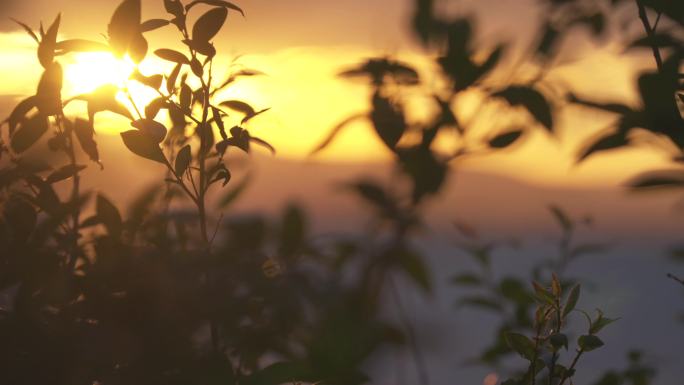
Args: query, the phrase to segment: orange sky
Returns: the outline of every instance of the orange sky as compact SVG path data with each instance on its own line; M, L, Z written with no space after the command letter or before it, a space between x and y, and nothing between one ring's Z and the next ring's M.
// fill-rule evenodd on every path
M248 14L247 20L233 14L217 42L218 50L225 53L217 60L227 64L233 55L242 54L241 63L264 72L269 76L242 81L228 93L220 96L243 99L259 108L272 107L272 111L252 122L255 135L268 139L278 150L281 157L303 159L336 123L348 115L366 110L368 90L363 86L335 78L340 69L373 55L392 54L417 65L429 75L426 59L412 43L404 27L411 1L346 1L333 4L325 1L250 1L239 2ZM573 160L584 139L611 123L611 117L590 110L573 108L557 118L561 121L560 141L535 133L515 151L465 160L463 167L510 175L540 184L603 184L616 185L635 174L663 163L663 156L648 150L627 150L615 155L600 157L576 167ZM579 32L567 45L569 53L563 58L567 63L551 74L552 78L568 80L579 93L626 100L634 103L636 98L631 86L639 58L632 56L629 60L620 55L618 45L609 41L595 46ZM34 0L4 3L4 10L35 26L40 17L48 22L58 10L64 11L62 37L84 37L98 41L117 2L103 0L86 2ZM489 1L458 1L448 12L475 12L478 16L482 40L495 41L505 36L518 36L517 44L524 45L532 30L520 27L532 24L536 10L529 1L501 2ZM5 76L0 95L29 95L41 71L35 58L33 42L21 32L9 30L11 25L3 21L0 27L0 70L2 74L22 73L21 77ZM104 81L117 81L117 72L125 74L126 67L101 55L82 55L65 58L67 82L65 95L69 96L93 89L102 80L98 73L105 67L108 71ZM366 125L358 124L349 128L320 157L327 161L360 162L389 158ZM99 122L100 131L114 133L128 129L126 122L110 118ZM162 0L145 0L144 18L162 16ZM157 48L174 36L172 27L149 35L153 47ZM142 65L144 71L166 70L169 66L152 58ZM482 121L491 120L499 110L484 111ZM474 103L465 101L462 111L473 110Z

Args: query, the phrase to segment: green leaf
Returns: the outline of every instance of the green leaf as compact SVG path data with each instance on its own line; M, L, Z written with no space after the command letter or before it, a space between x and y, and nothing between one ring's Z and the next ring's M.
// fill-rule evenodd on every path
M506 342L510 348L516 352L529 361L533 361L535 359L536 351L534 342L527 337L521 334L510 332L505 333L505 338Z
M578 344L582 351L587 352L598 349L604 345L603 341L595 335L583 335L578 338Z
M62 167L59 169L53 172L46 178L46 182L52 184L75 176L81 171L88 167L84 165L75 165L71 164Z
M150 160L164 164L167 162L165 157L159 145L149 138L150 137L141 131L133 130L121 133L121 136L127 148L132 152L137 155Z
M190 60L183 53L170 49L158 49L153 53L159 57L165 60L181 64L190 64Z
M192 159L191 146L188 144L179 151L175 161L175 172L178 177L182 178L185 172L189 166Z
M533 282L533 286L535 291L536 297L542 302L544 302L550 305L554 305L555 303L555 298L552 293L548 291L548 290L538 283L537 282Z
M524 132L523 130L517 130L498 135L495 137L489 140L488 144L491 148L502 149L508 147L514 143L521 138Z
M208 42L219 32L227 17L228 12L226 8L221 7L219 8L215 8L207 12L199 18L193 26L192 37L193 41L200 42Z
M505 99L510 105L515 106L521 105L528 110L531 115L549 131L553 131L553 113L550 105L542 93L533 88L524 86L511 86L503 90L495 93L494 92L493 96Z
M557 333L550 336L549 340L552 346L557 350L563 347L564 347L567 351L569 342L568 343L568 338L565 334L559 333Z
M42 137L48 129L48 118L40 114L38 114L25 120L21 123L18 129L11 138L10 144L12 148L16 153L20 153L26 151Z
M581 285L576 284L571 290L562 311L562 317L565 318L575 307L578 301L580 294L581 289Z
M599 309L597 319L592 322L589 331L590 334L594 334L599 332L601 330L606 326L618 320L619 319L614 319L608 318L603 316L603 314Z

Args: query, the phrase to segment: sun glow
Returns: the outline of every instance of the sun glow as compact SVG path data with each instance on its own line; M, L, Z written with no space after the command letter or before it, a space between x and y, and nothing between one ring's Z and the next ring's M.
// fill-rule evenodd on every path
M74 56L72 60L65 66L65 80L66 92L74 95L87 94L104 85L112 84L120 88L125 88L128 79L135 69L135 64L128 58L119 59L111 53L99 52L91 53L80 53Z

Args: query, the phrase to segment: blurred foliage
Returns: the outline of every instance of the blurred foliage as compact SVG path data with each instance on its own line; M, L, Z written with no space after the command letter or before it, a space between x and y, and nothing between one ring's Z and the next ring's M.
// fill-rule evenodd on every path
M34 94L21 101L3 123L0 147L0 293L9 300L0 303L0 379L7 384L226 384L273 385L297 381L350 385L366 383L368 360L386 347L407 346L416 361L422 385L430 380L414 330L404 313L400 323L384 314L388 306L402 307L395 277L400 275L428 295L435 286L415 236L426 228L424 207L445 188L454 159L512 148L533 128L555 136L559 99L545 77L564 35L574 27L589 28L597 37L604 32L607 2L544 1L548 17L528 58L537 68L532 77L515 74L510 82L493 81L493 72L502 70L507 43L478 47L471 18L442 20L430 0L417 0L413 21L414 31L426 50L438 53L434 62L439 81L427 84L413 65L388 57L370 59L341 73L342 78L364 78L370 85L369 110L339 123L315 151L321 151L350 123L364 118L393 157L399 178L390 185L364 178L343 185L372 210L374 222L359 235L339 236L317 243L306 214L296 206L286 207L278 218L218 214L244 193L250 177L234 182L226 153L250 153L256 145L275 154L270 143L251 134L252 125L269 109L257 109L242 100L216 100L219 93L241 78L259 76L262 72L233 65L225 80L214 79L213 66L219 56L213 42L231 14L245 14L237 4L221 0L163 0L166 17L143 20L140 0L124 0L111 15L105 43L79 39L59 40L61 16L38 31L16 20L37 44L37 58L43 70ZM480 263L481 272L455 276L454 284L483 287L485 296L464 298L462 303L496 310L503 319L496 344L479 358L488 364L515 350L531 363L524 375L534 383L542 351L550 352L549 377L561 384L571 379L575 365L562 366L557 359L569 340L560 330L579 299L579 284L562 293L572 284L554 276L548 287L537 283L531 291L523 281L509 276L497 281L488 273L492 244L467 248ZM152 186L121 211L105 194L81 190L82 158L102 167L96 136L96 116L106 110L129 120L131 128L121 134L123 145L134 154L165 167L164 183ZM178 31L181 48L158 48L152 53L174 65L170 73L142 73L138 66L129 80L152 89L159 96L146 106L137 106L128 90L109 85L84 95L63 95L62 55L103 50L140 63L151 52L145 33L169 27ZM572 101L621 114L631 130L634 121L651 123L676 142L681 139L668 123L679 123L664 95L679 92L672 79L681 48L671 50L657 71L641 81L645 101L643 111L612 104L606 105L573 97ZM473 89L485 95L483 103L497 105L502 114L521 114L529 120L527 126L497 126L478 136L475 122L460 116L454 105ZM543 262L532 274L538 282L554 271L561 277L567 263L580 255L601 250L600 245L574 244L574 231L581 224L556 207L550 209L563 229L559 258ZM611 320L599 313L578 342L577 357L603 344L595 334ZM423 121L413 121L406 110L417 89L431 104L431 115ZM676 22L682 13L673 2L644 1L638 4ZM648 379L652 375L635 358L628 369L602 381ZM677 36L656 38L654 25L641 46L671 47ZM446 132L457 137L447 154L436 150L435 140ZM66 117L64 107L71 103L86 103L87 117ZM225 127L228 110L242 118L237 126ZM219 192L218 207L208 207L210 191ZM121 94L130 99L133 112L117 99ZM168 123L158 117L163 109L169 114ZM520 333L535 329L533 340Z

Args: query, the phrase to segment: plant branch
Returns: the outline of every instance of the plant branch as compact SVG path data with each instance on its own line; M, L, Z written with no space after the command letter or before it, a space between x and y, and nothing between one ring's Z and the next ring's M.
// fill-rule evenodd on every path
M642 0L635 0L638 8L639 17L641 21L646 32L647 36L651 41L651 48L659 71L662 71L663 64L663 60L659 49L657 45L652 40L654 36L655 32L655 27L652 27L648 18L647 12Z

